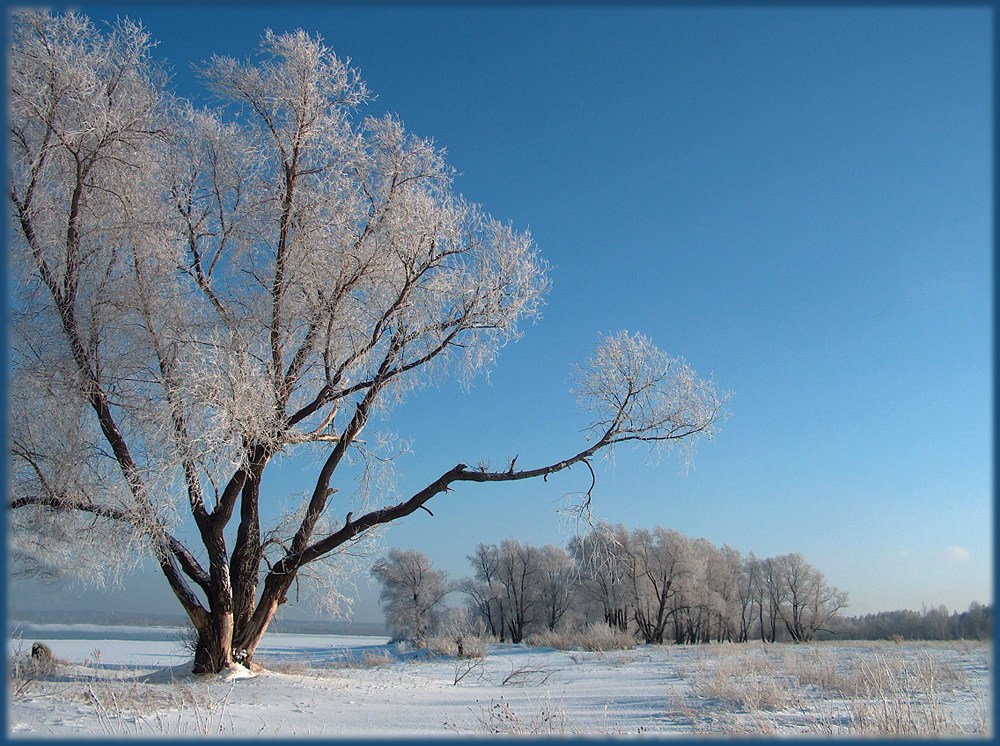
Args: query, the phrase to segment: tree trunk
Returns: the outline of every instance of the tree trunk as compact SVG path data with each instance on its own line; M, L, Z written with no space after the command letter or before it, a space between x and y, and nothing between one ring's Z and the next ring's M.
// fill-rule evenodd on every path
M206 623L202 628L197 629L198 636L196 646L192 671L196 674L205 674L218 673L230 667L233 662L233 619L231 613L210 614Z
M267 454L263 448L257 446L251 456L251 467L241 492L240 521L230 565L230 573L232 585L234 618L237 629L241 629L250 623L252 617L257 589L258 572L263 554L258 509L260 497L260 481L267 462Z
M232 644L235 659L246 666L252 664L253 656L263 637L264 633L276 614L279 606L287 601L287 592L298 572L297 568L287 570L281 574L269 576L265 582L261 597L250 619L241 625L232 638Z

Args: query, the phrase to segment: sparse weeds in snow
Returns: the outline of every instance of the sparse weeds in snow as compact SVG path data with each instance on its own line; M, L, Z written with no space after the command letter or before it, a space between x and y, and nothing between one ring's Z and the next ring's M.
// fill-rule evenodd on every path
M934 660L929 654L925 653L918 657L906 658L902 656L884 657L876 654L872 662L867 661L862 657L858 657L857 669L864 692L897 691L901 681L916 691L934 692L943 688L954 689L967 685L968 678L964 671L948 663Z
M326 664L329 668L338 669L367 669L384 667L390 665L398 660L389 650L382 649L364 650L358 657L348 653L340 659L331 661Z
M395 662L395 658L388 650L379 650L377 651L365 651L361 656L360 663L360 667L365 668L373 668L387 666Z
M838 669L836 659L826 651L815 647L810 649L796 648L790 648L784 652L782 661L784 669L803 687L816 687L823 691L840 692L843 685L843 675Z
M693 730L698 735L751 736L773 736L779 734L779 730L773 720L759 713L753 712L744 714L724 711L712 715L707 718L702 717L694 721Z
M285 675L298 676L306 676L312 673L309 665L307 661L299 659L271 659L264 657L256 661L263 668L268 671Z
M766 648L733 653L733 646L713 646L700 653L693 669L685 673L695 693L729 705L737 711L714 711L709 718L694 718L693 728L696 732L732 735L771 735L777 731L776 717L763 714L796 709L795 729L815 734L857 736L934 736L985 735L993 730L988 707L978 697L973 723L960 723L944 704L944 695L970 690L968 676L960 666L936 659L925 651L923 655L871 645L870 652L844 660L819 647Z
M486 634L485 630L471 625L458 626L453 625L442 634L429 638L425 644L425 648L430 652L438 655L461 658L484 658L488 652L488 646L496 640Z
M492 701L490 707L483 707L477 717L476 732L491 735L511 735L522 736L531 735L562 736L575 734L566 712L559 706L546 699L542 700L540 705L528 702L527 711L517 709L501 695L499 701Z
M207 689L199 693L194 684L186 681L158 684L148 682L140 671L123 669L101 669L102 653L95 648L79 667L57 659L35 660L18 648L12 657L9 685L12 700L56 695L68 701L82 702L93 710L101 733L107 736L215 735L226 733L228 693L220 700L209 698Z
M209 689L189 680L180 680L167 683L152 683L137 671L119 671L115 675L97 674L84 684L81 693L82 699L92 707L104 735L151 736L222 735L233 730L232 721L227 715L229 699L235 685L231 683L223 698L212 698ZM101 654L98 649L91 654L95 662L100 663Z

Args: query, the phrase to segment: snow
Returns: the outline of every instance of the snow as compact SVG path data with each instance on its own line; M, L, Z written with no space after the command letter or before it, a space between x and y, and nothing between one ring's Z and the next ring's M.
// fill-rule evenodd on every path
M385 638L269 633L254 659L266 669L254 672L239 666L217 676L192 676L189 657L179 642L162 639L162 630L150 629L149 640L117 639L112 627L97 641L92 630L78 638L46 639L60 663L50 675L11 687L7 726L9 737L178 736L219 735L245 737L440 737L492 733L564 735L849 734L850 704L838 690L815 685L827 668L843 680L861 659L873 663L904 659L916 666L932 662L940 684L933 695L952 727L964 732L990 730L992 646L978 643L820 643L809 645L640 646L632 650L600 652L564 651L518 645L491 644L484 660L464 660L408 649ZM769 690L779 701L752 706L744 693L752 690L756 696ZM33 639L11 639L11 650L23 656ZM795 671L810 682L791 685Z

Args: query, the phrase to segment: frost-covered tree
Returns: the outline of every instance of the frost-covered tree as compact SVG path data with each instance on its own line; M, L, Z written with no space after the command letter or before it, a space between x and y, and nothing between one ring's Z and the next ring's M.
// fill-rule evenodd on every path
M467 598L468 608L472 614L482 621L485 628L491 636L500 639L505 639L506 629L501 585L498 576L499 556L495 545L478 544L473 554L466 556L473 569L473 577L460 580L457 587Z
M838 613L847 606L848 594L827 584L824 575L809 564L800 553L791 553L772 558L773 567L772 580L775 586L774 593L778 600L777 612L791 639L796 642L810 642L822 631L831 632L831 624Z
M447 583L447 573L433 569L432 562L424 553L413 550L392 549L387 556L376 562L371 571L381 586L380 600L390 632L395 639L411 640L420 648L424 645L428 635L434 628L442 607L442 602L450 589Z
M505 539L497 545L479 544L473 554L468 557L475 574L473 578L460 583L459 588L466 593L473 608L493 634L502 639L517 643L521 642L527 633L544 615L541 600L542 586L544 582L542 550L514 539Z
M751 554L751 570L758 614L758 623L761 640L767 642L775 642L779 633L778 616L781 601L780 592L780 578L775 560L771 558L760 559Z
M388 416L414 388L453 374L468 378L490 366L506 343L519 338L522 321L536 317L550 280L533 240L456 194L442 153L430 141L412 136L395 117L363 118L358 112L370 94L356 72L316 38L303 33L266 34L252 62L214 56L200 70L218 105L198 109L173 95L142 25L124 19L100 31L81 14L13 13L9 48L9 264L12 272L10 434L11 460L10 533L15 569L99 576L144 556L153 557L197 632L195 671L220 671L235 661L249 663L268 625L304 574L331 572L339 556L372 530L422 509L431 498L464 483L504 482L542 477L589 461L595 454L625 442L686 446L715 432L724 398L680 359L669 357L641 335L621 333L606 338L578 373L576 388L593 419L580 450L552 463L493 471L455 462L422 488L403 496L353 472L392 462L381 438L363 432L376 411ZM277 519L262 507L262 484L273 463L302 455L315 466L305 495L274 495L289 506Z
M547 545L540 548L537 601L541 620L549 630L555 630L570 609L573 604L576 587L576 575L572 558L566 550L561 547Z
M682 583L692 575L692 553L689 539L676 530L657 527L652 531L637 529L630 534L627 549L630 560L628 571L635 607L634 618L640 632L647 643L662 643L668 622L689 606L681 601Z
M497 578L501 588L501 601L504 612L507 635L512 643L520 643L532 627L538 623L542 615L539 598L542 577L541 554L538 548L514 539L504 539L495 550L498 557Z
M506 539L497 545L480 544L469 558L475 576L459 582L456 588L467 595L470 610L494 636L517 643L530 631L555 630L573 605L577 576L572 557L564 548L548 545L539 548L513 539Z
M613 525L601 520L592 530L582 536L576 537L569 543L579 581L579 589L587 618L592 619L597 615L589 610L594 609L608 626L624 632L628 630L634 605L629 576L631 564L627 555L628 531L622 524Z

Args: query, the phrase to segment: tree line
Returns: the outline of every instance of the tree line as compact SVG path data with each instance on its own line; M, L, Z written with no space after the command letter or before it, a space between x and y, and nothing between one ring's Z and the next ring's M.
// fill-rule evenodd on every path
M538 632L580 629L598 622L644 643L673 643L680 644L790 640L804 643L835 632L841 620L839 612L847 606L848 594L834 587L798 552L763 558L751 553L745 555L726 544L719 548L704 538L692 539L673 529L628 529L602 522L564 547L549 545L539 547L511 538L496 544L479 544L468 558L473 574L452 583L422 552L394 549L374 566L373 573L381 586L380 599L391 635L421 644L446 618L454 624L454 611L448 609L444 598L457 595L462 599L467 620L500 641L518 643Z
M993 607L974 601L966 611L955 611L950 614L945 606L925 608L920 611L908 610L885 611L856 617L848 617L843 619L835 636L839 639L871 640L888 639L932 640L990 640L993 635Z

